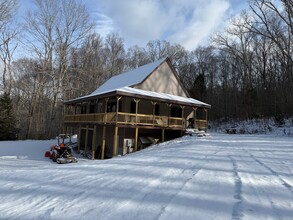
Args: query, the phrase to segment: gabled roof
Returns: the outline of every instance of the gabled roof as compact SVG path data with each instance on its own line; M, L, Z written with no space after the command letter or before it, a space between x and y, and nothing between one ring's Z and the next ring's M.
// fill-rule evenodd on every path
M142 82L143 81L168 58L163 58L161 59L156 61L152 63L144 65L128 72L123 73L115 76L111 78L93 92L92 91L91 95L96 95L110 91L116 90L116 89L128 86L133 86L138 84Z
M72 104L78 102L88 101L93 99L98 96L101 97L105 97L115 95L123 95L128 96L145 98L166 101L173 103L191 105L191 106L195 105L201 107L208 108L212 107L210 105L192 98L156 92L134 88L132 87L139 84L145 81L164 61L170 62L169 58L163 58L152 63L144 65L131 71L120 74L111 78L93 92L91 94L74 99L66 101L65 104ZM172 71L175 71L172 65L171 66ZM176 79L177 77L176 73L175 75ZM181 83L179 80L178 78L178 82Z

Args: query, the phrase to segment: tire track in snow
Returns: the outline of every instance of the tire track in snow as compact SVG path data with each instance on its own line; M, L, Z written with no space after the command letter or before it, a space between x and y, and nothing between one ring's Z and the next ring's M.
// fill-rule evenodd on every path
M182 190L186 185L186 184L192 180L201 169L201 168L198 169L194 171L196 172L193 172L191 176L184 181L181 187L177 190L175 194L173 194L167 202L165 206L163 207L162 207L161 211L158 215L156 219L160 219L160 218L164 213L169 205L170 205L173 200ZM185 173L186 169L185 171L184 169L182 173Z
M161 219L166 211L167 213L167 208L169 207L176 198L183 190L190 181L192 181L195 176L203 169L202 165L199 165L202 163L196 163L196 164L191 167L192 168L184 169L182 170L182 174L185 174L185 176L187 172L191 173L190 177L186 178L178 189L169 199L161 209L161 211L155 219ZM217 150L209 155L205 155L200 158L201 159L203 159L207 162L205 163L210 163L210 161L209 157L213 157L211 156L216 155L220 152L222 152L222 150ZM192 170L192 172L189 171Z
M238 202L234 203L232 215L232 219L234 220L238 220L242 218L243 214L243 210L242 205L243 207L242 187L242 182L241 178L238 173L238 166L236 160L233 159L231 155L228 156L232 163L233 167L232 171L234 179L235 187L234 193L235 191L234 197L237 201Z
M140 201L140 205L151 193L150 188L152 188L158 186L162 177L158 178L156 178L144 185L143 180L139 183L141 185L137 186L137 190L139 190L140 194L133 194L132 196L125 200L115 207L115 211L116 213L128 206L133 206L133 208L137 208L137 204L136 204L132 202L136 200ZM136 167L135 169L131 170L129 170L124 173L125 177L121 178L119 181L127 180L130 178L125 174L131 173L135 173L135 171L139 171L140 167ZM113 213L111 212L107 212L109 213L101 213L100 218L103 219L112 219ZM138 219L138 217L132 213L128 213L129 216L126 216L121 213L119 214L122 214L122 219ZM146 169L153 170L148 174L151 176L156 176L156 170L154 170L152 165L149 165L144 167ZM121 192L126 192L132 189L133 185L129 184L126 189L125 187ZM116 178L115 180L111 181L111 185L108 185L108 187L115 186L115 182L116 184L117 182ZM163 175L163 177L168 177L170 171ZM109 203L113 202L110 199ZM143 197L141 198L142 193Z
M273 176L274 176L281 182L283 186L293 194L293 187L281 177L279 176L280 175L268 166L262 162L249 152L247 152L251 157L252 158L263 167L265 168L273 174Z
M280 216L282 216L282 213L280 213L279 208L275 203L273 198L270 196L271 190L267 190L264 188L258 188L254 186L253 187L255 179L251 180L249 177L249 181L251 186L254 193L257 197L258 201L260 204L264 204L269 203L266 205L270 205L271 209L271 212L274 217L272 218L277 219L284 219ZM264 168L268 170L279 180L281 179L276 175L274 175L271 171L271 169L269 169L259 160L254 157L251 153L246 150L245 151L251 158L253 160L260 165L260 167ZM263 178L260 180L264 180Z
M133 201L140 204L145 209L153 209L153 219L159 219L161 215L165 212L168 206L176 196L184 187L201 169L195 163L195 166L186 169L174 170L173 168L169 168L166 172L159 176L155 178L146 185L140 188L140 194L135 194L127 200L123 201L117 206L115 208L115 212L119 212L119 210L123 210L123 208L127 207L132 206L133 209L140 208ZM180 173L186 176L178 187L175 192L168 195L167 194L160 198L161 207L158 207L158 205L154 205L153 207L149 206L145 206L145 204L150 204L151 201L156 201L158 198L158 194L163 188L174 187L173 182L170 182L169 178L175 175L177 175ZM120 213L122 219L141 219L142 217L136 213L127 213L127 215L124 213ZM113 214L114 213L107 213L102 216L102 219L111 219ZM157 171L154 170L150 173L157 174ZM152 170L154 166L147 166ZM130 185L130 190L132 187Z

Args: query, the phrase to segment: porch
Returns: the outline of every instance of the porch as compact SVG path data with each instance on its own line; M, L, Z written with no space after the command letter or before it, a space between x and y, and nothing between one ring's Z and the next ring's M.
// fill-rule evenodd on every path
M65 104L64 123L66 128L78 128L79 137L78 150L84 145L84 150L91 149L92 155L99 151L99 159L103 159L110 155L110 157L117 156L117 154L124 154L126 141L132 144L133 151L137 151L140 147L139 140L150 138L155 138L161 142L175 138L183 135L185 129L189 127L201 130L207 130L208 111L206 106L201 106L193 105L187 97L185 102L171 99L164 99L157 97L129 96L118 94L104 97L103 96L82 100L69 102ZM84 137L82 143L80 137Z
M174 117L162 116L143 114L137 114L121 112L108 112L106 113L83 114L67 115L64 116L64 123L67 124L77 123L80 124L105 124L112 125L116 124L118 126L126 126L151 127L177 129L182 130L186 129L189 125L188 121L184 118ZM193 127L204 131L207 127L207 119L196 119Z

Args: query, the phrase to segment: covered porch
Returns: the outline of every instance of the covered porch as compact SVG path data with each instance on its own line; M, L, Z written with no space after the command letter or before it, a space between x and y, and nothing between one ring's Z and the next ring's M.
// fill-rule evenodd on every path
M115 97L94 100L66 105L64 120L65 124L77 123L86 124L113 124L125 126L151 127L174 128L183 130L189 127L205 130L207 129L208 115L208 109L206 108L192 106L167 102L158 101L128 97L119 96ZM192 124L190 124L191 120L192 118Z
M193 99L182 97L180 99L176 96L160 94L150 95L144 95L132 94L116 91L115 93L105 94L98 96L69 101L65 103L64 121L66 129L72 127L78 128L79 137L78 140L78 150L92 151L92 160L98 152L98 159L103 159L115 156L119 154L124 155L126 150L128 152L133 152L142 148L142 143L144 140L152 142L155 140L161 142L184 135L185 128L196 128L200 130L207 130L208 112L209 104L194 103Z

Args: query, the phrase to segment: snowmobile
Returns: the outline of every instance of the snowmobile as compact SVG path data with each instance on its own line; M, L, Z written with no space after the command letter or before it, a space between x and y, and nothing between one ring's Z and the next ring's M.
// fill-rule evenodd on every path
M71 140L70 135L69 135L62 134L58 135L58 144L50 147L50 151L46 151L45 156L48 157L59 164L70 163L74 163L78 162L77 158L72 155L72 146L75 144L71 142ZM69 142L65 143L64 143L66 138L70 137L68 138L70 138ZM60 143L60 139L62 140Z

